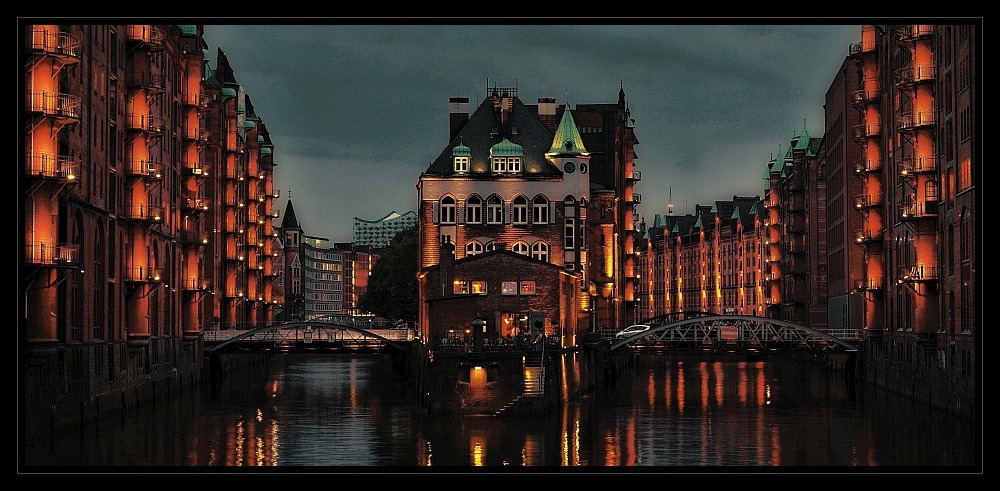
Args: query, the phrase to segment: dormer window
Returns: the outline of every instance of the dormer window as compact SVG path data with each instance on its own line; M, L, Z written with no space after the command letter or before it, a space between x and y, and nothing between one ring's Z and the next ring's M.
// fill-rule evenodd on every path
M493 157L492 162L492 172L497 173L507 173L507 157Z
M453 156L454 169L455 173L467 173L469 169L469 160L470 160L468 156Z
M523 150L522 146L505 138L500 142L492 146L490 150L490 160L492 172L496 174L521 173Z
M508 157L508 161L507 164L508 168L508 172L513 173L521 173L521 157Z
M453 169L456 174L466 174L469 172L471 156L471 149L462 143L460 143L454 147L452 152L453 162Z

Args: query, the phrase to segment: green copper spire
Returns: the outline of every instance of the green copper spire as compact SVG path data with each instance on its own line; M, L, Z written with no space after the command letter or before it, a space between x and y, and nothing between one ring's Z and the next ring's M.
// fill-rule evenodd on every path
M583 143L572 115L570 109L567 104L561 120L555 132L551 148L545 155L552 156L569 154L578 155L589 155Z

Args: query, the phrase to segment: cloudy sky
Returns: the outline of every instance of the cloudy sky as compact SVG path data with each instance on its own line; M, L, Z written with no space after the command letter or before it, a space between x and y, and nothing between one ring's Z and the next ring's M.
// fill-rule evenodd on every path
M651 224L654 214L664 214L672 197L675 214L691 213L696 204L762 194L766 162L804 128L814 137L822 136L824 95L845 58L850 43L860 40L860 24L820 24L630 25L613 23L504 25L457 23L378 25L264 25L205 25L205 33L215 69L215 51L221 47L274 142L275 184L282 194L276 206L282 214L289 196L306 234L351 242L353 218L378 219L392 211L415 211L417 179L448 142L449 97L470 97L470 113L486 95L487 86L517 87L522 101L534 105L539 97L555 97L558 104L615 103L620 88L624 88L640 144L636 148L642 180L636 187L643 199L638 211Z

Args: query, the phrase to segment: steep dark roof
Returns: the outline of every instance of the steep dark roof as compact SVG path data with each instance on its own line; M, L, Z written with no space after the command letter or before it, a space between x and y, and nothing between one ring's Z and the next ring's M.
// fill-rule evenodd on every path
M295 215L291 200L287 202L281 225L281 229L301 229Z
M452 158L453 148L461 144L470 148L472 162L488 162L491 147L506 138L512 142L518 144L523 148L522 165L523 172L522 177L539 177L543 178L562 177L562 172L545 160L545 152L549 150L553 141L553 136L541 122L535 113L523 104L518 98L514 97L512 101L509 126L503 127L499 121L491 98L486 98L461 129L425 171L425 175L446 177L454 175ZM480 173L474 166L467 175L475 177L485 177L489 175L489 169ZM508 129L515 128L516 133Z

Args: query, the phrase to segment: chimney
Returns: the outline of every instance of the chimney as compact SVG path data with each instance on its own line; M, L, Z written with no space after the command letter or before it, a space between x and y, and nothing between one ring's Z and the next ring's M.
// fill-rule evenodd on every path
M469 119L468 109L469 99L468 97L450 97L450 140L453 140Z
M543 97L545 98L538 98L538 117L542 124L547 128L550 133L554 134L558 123L556 119L556 104L554 98Z

